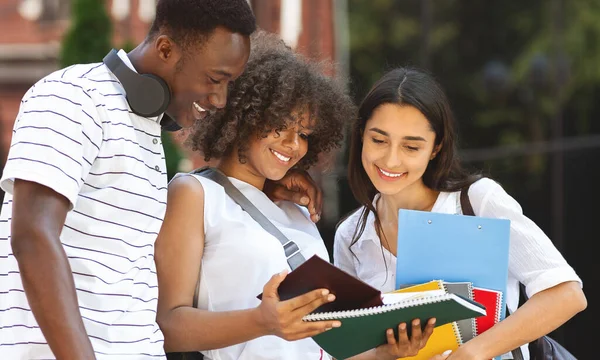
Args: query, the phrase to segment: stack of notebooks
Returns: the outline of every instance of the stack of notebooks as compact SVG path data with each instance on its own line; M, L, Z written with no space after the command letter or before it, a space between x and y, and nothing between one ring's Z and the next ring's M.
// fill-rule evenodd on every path
M506 219L488 218L407 210L400 210L398 221L396 288L406 292L406 284L421 284L416 291L427 288L442 289L450 293L461 294L467 298L485 306L488 314L483 317L476 317L474 321L456 321L454 327L458 336L454 343L454 348L487 330L505 317L505 299L508 271L510 232L510 221ZM436 334L437 328L428 343L427 348L437 342L433 339L442 335ZM416 359L427 359L424 348ZM452 332L449 325L445 332L448 336ZM431 279L443 279L442 284Z
M447 282L440 280L433 280L426 283L406 287L394 292L408 294L413 293L418 294L423 292L438 291L448 294L455 294L467 299L474 301L484 306L487 314L472 318L459 320L440 326L435 329L426 346L421 350L417 356L405 358L412 360L423 360L428 359L447 350L455 350L462 344L468 341L487 330L496 323L500 321L502 297L502 292L494 290L475 287L471 282Z
M304 317L303 321L340 320L343 325L312 337L327 353L339 360L356 355L386 343L386 329L394 329L395 333L400 323L410 324L412 320L419 319L423 325L431 318L436 318L436 330L447 324L452 328L452 322L474 318L486 315L485 307L468 297L431 286L417 291L402 291L385 294L316 256L313 256L289 274L279 286L279 296L281 300L286 300L313 290L323 288L329 289L337 297L334 302L323 305L312 313Z
M329 289L336 297L335 301L322 306L304 318L305 322L334 319L341 321L342 325L313 337L323 350L339 360L348 358L386 343L386 330L391 328L397 333L399 323L410 324L412 320L419 319L423 325L431 318L437 318L436 327L426 346L413 360L429 359L433 355L457 348L461 344L482 333L504 318L506 284L507 280L510 221L505 219L489 219L478 217L403 210L399 210L399 217L396 280L396 291L391 294L385 294L325 261L314 256L290 273L278 288L280 300L286 300L316 289Z

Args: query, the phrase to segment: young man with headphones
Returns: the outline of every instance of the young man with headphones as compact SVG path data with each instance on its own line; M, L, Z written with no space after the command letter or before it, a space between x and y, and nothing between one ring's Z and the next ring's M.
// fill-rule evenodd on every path
M249 36L256 28L254 16L246 0L158 0L155 20L145 41L127 55L123 50L110 52L101 63L75 65L52 73L35 84L25 95L15 122L10 152L0 183L6 193L0 216L0 359L102 359L164 359L163 336L155 320L158 294L153 245L161 226L166 207L167 177L160 129L173 130L190 126L227 102L227 85L242 73L249 55ZM306 203L316 220L320 206L320 195L309 178L301 175L287 179L278 189L280 198L311 198Z

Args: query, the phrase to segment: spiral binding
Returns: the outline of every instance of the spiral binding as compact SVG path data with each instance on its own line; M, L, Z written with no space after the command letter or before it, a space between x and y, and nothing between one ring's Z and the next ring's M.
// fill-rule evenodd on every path
M471 322L472 332L473 336L477 336L477 328L475 318L470 318ZM474 297L473 294L473 288L472 283L469 283L469 288L470 298L472 301Z
M462 333L459 327L457 322L451 322L454 335L458 343L462 345L463 343L463 338ZM447 284L443 282L440 280L437 284L447 293L451 293L448 289Z
M459 327L457 322L455 321L450 324L452 324L452 328L456 339L460 346L461 345L463 344L463 339L462 334Z
M477 334L477 328L475 318L472 318L470 319L472 331L473 336L476 336ZM469 282L468 285L468 290L470 295L470 299L473 300L473 287L472 283Z
M495 324L496 324L501 321L500 320L501 312L502 310L501 306L503 297L503 293L500 291L497 300L495 318ZM475 336L476 336L480 335L476 321L473 318L473 327Z
M464 344L464 337L458 322L453 322L453 328L456 336L460 344ZM476 322L474 318L464 320L469 320L471 324L471 329L473 336L476 336L477 332ZM469 297L470 300L473 300L473 287L471 282L466 282L468 287ZM443 290L450 294L446 282L440 281L441 286L443 286Z
M497 310L495 315L496 323L500 322L501 313L503 308L502 306L503 296L503 292L500 291L497 300L496 308Z
M373 315L384 313L404 308L408 308L416 306L452 300L454 296L451 294L444 294L425 298L409 299L396 303L387 305L383 305L364 309L360 309L311 314L304 316L302 320L307 321L340 320L338 319L352 318Z

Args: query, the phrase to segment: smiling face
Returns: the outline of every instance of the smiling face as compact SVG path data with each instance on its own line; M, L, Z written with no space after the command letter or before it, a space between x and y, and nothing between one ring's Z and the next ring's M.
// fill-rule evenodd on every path
M173 117L179 125L185 128L190 127L198 120L202 120L209 112L217 108L224 108L227 98L228 84L242 74L249 56L250 46L249 37L238 33L234 33L224 28L218 27L200 45L189 45L189 47L170 71L171 75L165 79L169 84L172 94L172 100L166 112Z
M411 106L402 106L395 104L383 104L376 108L367 122L362 137L362 149L361 158L362 164L368 176L378 192L387 195L396 194L416 184L422 184L422 177L431 159L435 158L435 134L427 118L418 110Z
M244 165L251 173L258 177L275 181L279 180L307 154L309 142L309 137L312 132L307 114L299 117L298 121L292 123L286 128L280 131L271 130L265 138L257 138L249 143L249 147L245 152L246 162ZM235 155L237 158L237 151Z

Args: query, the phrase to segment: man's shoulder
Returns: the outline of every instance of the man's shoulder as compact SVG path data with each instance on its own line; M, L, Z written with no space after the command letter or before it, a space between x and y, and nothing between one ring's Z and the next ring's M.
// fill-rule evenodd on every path
M41 79L32 86L26 97L34 94L42 88L49 90L54 89L57 93L66 92L78 93L82 96L87 96L91 98L90 94L98 88L114 87L118 83L103 63L90 63L88 64L76 64L54 71Z
M110 72L103 62L96 62L94 63L76 64L65 67L50 74L47 76L54 78L60 78L64 80L82 82L87 82L95 80L110 79L112 74Z

